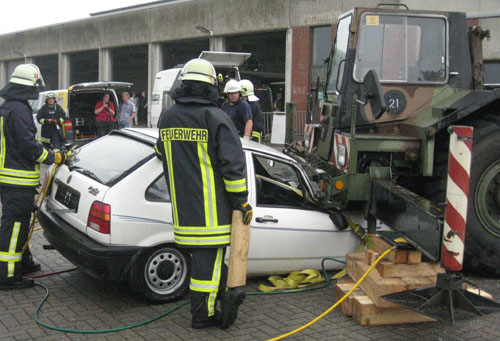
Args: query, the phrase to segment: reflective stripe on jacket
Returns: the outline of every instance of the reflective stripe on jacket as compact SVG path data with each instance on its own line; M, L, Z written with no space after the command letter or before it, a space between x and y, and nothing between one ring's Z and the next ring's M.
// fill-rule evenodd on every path
M39 163L53 164L54 160L53 154L47 151L36 139L36 129L31 108L26 101L7 99L0 107L0 185L15 187L37 187L39 184Z
M62 133L62 126L64 122L65 114L64 110L56 103L55 103L53 108L51 108L46 104L42 106L39 110L37 114L37 121L42 125L41 132L41 136L40 141L50 143L50 137L55 133ZM48 119L54 119L58 122L56 124L49 123Z

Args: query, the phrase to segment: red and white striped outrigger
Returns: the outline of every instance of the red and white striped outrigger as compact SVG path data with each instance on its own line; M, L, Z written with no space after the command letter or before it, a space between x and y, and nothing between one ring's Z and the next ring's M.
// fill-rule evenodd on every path
M449 153L449 161L446 198L445 220L444 223L441 262L446 269L453 271L461 271L463 262L465 235L467 216L467 209L469 189L470 169L471 165L473 138L473 128L466 126L451 126L451 131Z

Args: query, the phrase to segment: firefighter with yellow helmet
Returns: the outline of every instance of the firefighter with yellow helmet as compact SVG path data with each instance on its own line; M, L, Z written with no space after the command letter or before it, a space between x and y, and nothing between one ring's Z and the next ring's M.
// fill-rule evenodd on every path
M243 100L247 101L252 111L253 123L252 127L251 140L252 140L261 144L264 125L262 110L259 102L259 98L254 94L254 85L250 80L244 79L239 81L239 84L241 88L241 95Z
M190 283L191 299L192 327L197 329L213 326L228 328L236 319L239 305L243 302L246 293L240 288L226 289L227 267L224 263L225 251L230 242L232 211L235 209L243 212L244 221L247 225L252 218L252 209L247 200L248 193L245 170L246 166L240 138L230 118L217 107L219 95L216 85L216 74L212 64L204 59L193 59L186 64L181 73L182 84L173 91L172 98L176 103L161 113L159 121L159 136L155 148L162 161L171 199L175 242L179 247L186 248L191 254L191 279ZM216 307L216 303L220 298L222 307L220 314Z
M33 262L29 249L23 250L28 238L30 221L33 208L36 189L39 185L39 163L49 164L65 162L67 155L56 152L50 152L37 142L36 137L37 130L34 123L32 110L28 100L38 98L40 87L45 85L42 76L37 66L33 64L21 64L16 67L8 83L0 92L0 96L5 100L0 107L0 191L2 210L0 233L0 290L15 289L32 287L34 283L32 279L23 279L22 275L31 272L40 270L40 265Z

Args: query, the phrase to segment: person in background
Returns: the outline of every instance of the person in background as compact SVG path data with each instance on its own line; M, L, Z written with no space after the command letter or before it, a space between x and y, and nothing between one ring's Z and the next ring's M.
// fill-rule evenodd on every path
M97 136L100 137L105 135L109 133L115 126L115 108L113 102L110 101L110 97L109 93L105 93L101 101L97 102L95 109L96 120L97 130Z
M136 92L132 92L132 95L129 100L132 105L134 105L135 109L136 114L138 110L139 99ZM138 116L137 114L134 118L134 125L137 126L138 124Z
M148 101L146 91L142 91L138 101L138 107L137 111L138 115L138 120L139 124L146 126L147 126L147 119Z
M244 79L239 82L242 89L241 91L242 99L248 102L250 106L252 111L253 123L252 129L251 140L256 142L261 143L264 123L262 109L259 102L259 98L254 94L254 88L253 83L249 80Z
M63 131L63 125L66 114L62 108L57 104L55 93L51 92L47 94L47 96L44 104L39 110L37 114L37 120L42 126L40 140L45 148L60 151L65 142Z
M0 107L0 153L2 157L0 164L0 194L2 207L0 233L0 290L29 288L34 286L33 279L22 278L23 275L40 270L40 264L34 263L28 244L31 216L34 209L34 201L37 188L40 184L39 163L50 165L63 163L67 157L66 153L49 151L39 144L36 138L37 129L34 122L32 109L28 101L39 97L39 88L44 86L43 79L38 67L33 64L21 64L15 68L6 86L0 90L0 96L5 100Z
M278 93L273 105L273 109L276 111L283 111L283 94L280 92Z
M130 96L128 92L122 92L122 102L119 107L117 118L118 124L118 129L126 128L130 128L132 122L136 116L136 109L134 105L130 101Z
M226 84L224 90L229 100L223 104L221 109L229 115L233 122L240 136L246 139L250 139L253 125L252 111L248 103L240 98L241 87L237 80L231 79Z

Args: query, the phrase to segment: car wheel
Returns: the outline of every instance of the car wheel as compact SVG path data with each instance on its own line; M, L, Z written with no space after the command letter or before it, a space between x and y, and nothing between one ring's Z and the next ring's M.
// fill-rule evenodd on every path
M190 258L186 251L170 246L160 246L143 252L134 264L130 276L130 284L133 291L137 294L149 301L157 303L169 302L180 298L186 293L189 287L190 275Z

